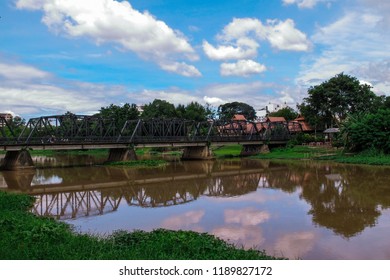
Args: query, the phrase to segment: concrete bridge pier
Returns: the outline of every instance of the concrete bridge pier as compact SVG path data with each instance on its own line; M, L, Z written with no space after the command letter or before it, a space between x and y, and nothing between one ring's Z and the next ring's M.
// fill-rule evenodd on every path
M109 155L107 161L108 162L127 161L133 160L137 160L137 157L134 149L132 148L111 148L109 151Z
M243 145L240 155L241 156L250 156L267 153L269 152L269 149L268 145L264 144L258 144L254 145Z
M208 146L192 146L188 147L185 147L183 152L182 159L183 160L207 160L214 159L214 157L211 150Z
M30 154L28 150L21 150L17 151L7 151L1 168L4 170L14 170L27 169L34 168L34 164Z

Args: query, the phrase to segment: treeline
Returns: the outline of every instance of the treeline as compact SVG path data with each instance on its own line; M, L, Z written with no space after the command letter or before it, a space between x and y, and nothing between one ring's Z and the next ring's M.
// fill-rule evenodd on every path
M341 73L317 86L309 88L308 95L298 107L301 113L310 124L318 130L321 130L332 127L336 127L340 129L339 140L343 146L350 151L359 152L370 150L371 152L390 154L390 96L378 96L372 90L372 86L360 83L358 79L354 77Z
M106 107L102 107L97 115L109 119L115 119L117 127L122 127L126 120L138 119L139 118L145 119L160 118L164 118L168 119L177 118L189 120L193 120L199 122L205 121L216 118L229 120L236 114L243 114L247 120L254 120L256 117L256 112L254 108L246 103L236 102L227 103L215 108L207 104L204 106L197 102L192 102L186 105L180 104L176 106L173 104L164 100L156 99L154 101L141 107L141 109L135 104L129 104L127 103L122 106L112 104Z

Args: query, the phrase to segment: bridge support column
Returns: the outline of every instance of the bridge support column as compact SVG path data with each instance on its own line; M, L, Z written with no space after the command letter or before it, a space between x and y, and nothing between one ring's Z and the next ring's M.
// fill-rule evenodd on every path
M250 156L267 153L269 152L269 148L268 145L264 144L259 144L261 145L243 145L240 155L241 156Z
M195 146L191 147L185 147L184 150L182 157L183 160L205 160L214 159L214 157L211 150L208 146Z
M109 152L109 156L107 162L126 161L133 160L137 160L137 157L134 149L130 148L111 148Z
M16 170L23 169L34 168L34 164L30 154L29 151L25 150L21 150L19 151L7 151L4 160L2 167L2 169L7 170Z

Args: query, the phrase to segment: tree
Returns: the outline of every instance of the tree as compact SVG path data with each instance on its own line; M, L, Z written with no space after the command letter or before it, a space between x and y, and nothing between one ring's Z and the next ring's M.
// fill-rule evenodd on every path
M106 107L101 107L99 115L103 118L106 119L111 119L115 120L115 126L119 129L121 129L124 125L127 120L133 120L138 118L139 116L139 112L137 108L136 104L129 104L127 103L122 106L120 106L112 104L110 106Z
M287 106L287 107L280 109L278 111L268 114L268 116L275 117L283 117L288 121L295 120L293 119L297 118L298 114L295 110L290 107Z
M359 152L372 149L383 152L390 155L390 109L379 109L378 112L362 114L357 113L349 116L343 124L341 131L345 138L346 147L353 151Z
M186 106L185 109L184 116L183 116L185 119L197 121L197 122L206 121L210 112L203 106L197 102L192 102Z
M298 106L301 113L309 123L317 128L323 128L335 126L340 126L340 123L345 120L348 115L359 112L369 112L374 108L377 97L371 90L371 86L365 84L361 84L357 78L341 73L329 80L322 83L322 84L309 88L308 93L308 97L304 98L304 102Z
M245 103L239 102L230 102L232 103L227 103L219 106L218 108L218 112L220 119L230 120L236 114L240 114L244 115L247 120L254 120L256 117L256 113L253 107Z
M175 118L177 117L177 113L174 105L164 100L156 99L153 102L148 104L144 106L144 110L141 116L141 117L146 119L157 118Z

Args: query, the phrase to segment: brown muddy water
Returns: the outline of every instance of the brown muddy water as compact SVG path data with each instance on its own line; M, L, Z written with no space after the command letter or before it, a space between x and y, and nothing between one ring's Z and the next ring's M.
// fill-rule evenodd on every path
M309 161L267 161L246 159L205 161L171 161L167 166L160 168L138 168L108 167L95 164L102 161L90 156L64 156L60 157L35 157L38 166L63 166L83 164L89 166L79 167L43 168L27 171L0 171L0 190L31 194L38 198L31 212L40 215L50 216L73 225L77 231L95 234L109 234L116 230L133 230L138 229L149 231L158 228L207 232L237 245L265 250L268 254L296 259L390 259L390 243L388 239L390 228L390 168L335 164Z

